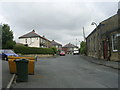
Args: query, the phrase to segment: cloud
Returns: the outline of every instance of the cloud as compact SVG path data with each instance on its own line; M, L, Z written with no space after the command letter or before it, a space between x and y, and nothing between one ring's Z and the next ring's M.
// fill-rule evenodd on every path
M91 22L95 21L97 24L111 16L117 13L117 2L77 2L63 2L65 1L59 2L54 2L56 1L53 2L18 2L1 2L0 5L0 18L1 22L6 22L10 25L12 30L13 30L15 36L15 40L18 41L18 37L28 32L32 31L32 29L35 29L37 33L41 35L45 35L48 39L53 40L53 39L58 41L62 43L63 44L69 43L70 42L75 44L75 40L77 37L78 41L79 41L83 40L82 29L84 25L86 36L95 28L95 26L91 26Z

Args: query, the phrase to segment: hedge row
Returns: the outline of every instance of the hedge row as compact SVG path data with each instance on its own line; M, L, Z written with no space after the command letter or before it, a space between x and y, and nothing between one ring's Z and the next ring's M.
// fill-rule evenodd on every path
M14 45L14 49L15 53L28 54L54 54L54 52L52 48L42 48L28 47L20 45L16 45L15 47Z

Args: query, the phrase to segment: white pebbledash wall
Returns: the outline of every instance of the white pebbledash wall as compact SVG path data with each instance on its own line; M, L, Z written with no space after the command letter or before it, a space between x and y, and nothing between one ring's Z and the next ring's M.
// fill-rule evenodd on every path
M25 44L29 44L27 45L30 47L40 47L40 38L38 37L33 37L35 38L22 38L18 39L20 40L20 43ZM27 39L27 43L26 43L26 39Z

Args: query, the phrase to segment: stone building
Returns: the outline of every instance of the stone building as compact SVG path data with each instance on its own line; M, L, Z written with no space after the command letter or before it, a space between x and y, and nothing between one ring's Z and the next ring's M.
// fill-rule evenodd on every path
M119 18L120 12L118 9L118 13L111 17L103 21L90 33L86 39L87 45L87 55L92 57L104 59L109 60L120 61L120 48L119 50L120 42L120 29L119 25L120 27Z

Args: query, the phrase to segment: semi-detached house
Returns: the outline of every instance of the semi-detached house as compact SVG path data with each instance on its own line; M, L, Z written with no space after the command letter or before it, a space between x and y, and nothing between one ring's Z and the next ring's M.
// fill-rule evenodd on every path
M19 43L21 43L29 47L33 47L44 48L51 48L52 46L52 45L51 41L46 38L43 36L43 37L36 33L35 34L35 30L32 30L32 32L30 32L19 37Z
M58 51L59 50L62 50L62 44L59 43L54 40L51 41L53 47L56 47Z

